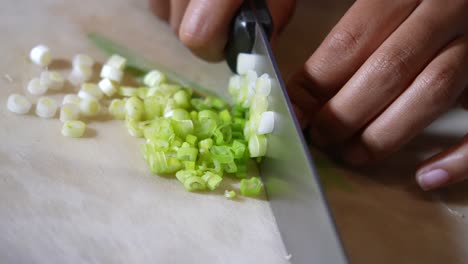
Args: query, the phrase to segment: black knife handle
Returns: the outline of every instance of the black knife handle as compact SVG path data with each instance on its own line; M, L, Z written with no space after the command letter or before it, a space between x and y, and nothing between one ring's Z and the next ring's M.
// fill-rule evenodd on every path
M273 31L273 21L265 0L245 0L237 12L232 22L227 44L224 51L226 60L227 63L232 72L236 73L237 65L237 57L239 53L251 53L255 40L256 34L255 27L256 21L260 24L267 35L270 38Z

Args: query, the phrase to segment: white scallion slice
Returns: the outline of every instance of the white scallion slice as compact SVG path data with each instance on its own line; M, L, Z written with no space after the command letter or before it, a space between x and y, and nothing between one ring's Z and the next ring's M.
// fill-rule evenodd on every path
M75 85L78 85L85 82L89 81L92 77L93 75L93 68L85 65L79 65L75 67L73 67L72 71L69 76L69 81Z
M92 99L101 100L103 96L103 94L97 84L91 83L83 83L80 90L78 93L78 97L82 99Z
M123 57L119 55L115 54L114 53L108 60L106 64L112 67L121 71L123 71L125 68L127 60Z
M75 94L68 94L64 96L62 103L62 105L69 104L74 104L79 106L80 102L81 99Z
M42 84L39 78L34 78L28 83L27 88L27 90L33 95L42 95L46 93L48 89L48 87Z
M132 97L127 100L125 104L126 116L131 119L136 121L140 121L143 117L144 113L144 106L142 101L137 97Z
M123 71L111 66L106 64L106 65L103 66L101 70L100 77L103 78L109 79L118 83L120 83L123 77Z
M256 95L265 96L265 97L270 95L271 90L271 79L268 74L263 74L257 79L256 86Z
M39 117L46 118L53 118L55 115L57 111L58 107L57 103L54 99L47 97L42 97L38 99L36 107L36 113Z
M110 97L114 95L117 91L116 85L110 80L108 79L102 79L98 84L99 87L103 93Z
M60 117L59 117L61 122L64 122L72 120L76 120L79 118L80 110L79 105L73 104L74 103L70 103L62 106L60 112Z
M234 75L229 79L228 90L230 94L233 98L237 98L238 95L241 87L241 77L238 75Z
M44 67L49 65L52 60L52 58L50 50L47 46L43 45L37 45L37 46L33 48L30 52L30 60L34 63L40 66Z
M254 158L255 157L260 157L265 156L267 148L267 140L265 136L263 135L252 135L249 140L248 142L248 146L250 155L250 157Z
M101 107L99 103L96 99L82 99L80 102L80 110L83 115L88 116L94 116L100 113Z
M257 130L257 133L261 135L271 133L274 129L275 117L275 113L272 111L266 111L261 114L260 119Z
M16 94L12 94L8 97L7 104L7 109L11 112L18 114L25 114L29 112L32 106L31 102L24 96L22 95Z
M63 76L59 73L54 71L45 71L41 73L40 78L40 83L48 88L48 89L57 91L61 90L64 86L65 80Z
M79 54L75 55L72 61L72 64L73 68L85 67L86 68L92 68L94 64L94 62L93 58L85 54Z
M117 119L124 120L126 117L125 101L120 99L116 99L112 100L109 106L109 111L112 116Z
M66 137L77 138L82 137L84 134L86 129L86 125L84 122L77 120L69 120L64 123L61 130L62 135Z
M157 70L153 70L151 71L145 75L143 82L146 85L150 87L154 87L166 81L166 76L161 72Z
M254 54L240 53L237 58L237 73L243 75L241 74L245 74L249 71L253 71L258 70L258 69L261 65L262 61L263 60L261 55Z

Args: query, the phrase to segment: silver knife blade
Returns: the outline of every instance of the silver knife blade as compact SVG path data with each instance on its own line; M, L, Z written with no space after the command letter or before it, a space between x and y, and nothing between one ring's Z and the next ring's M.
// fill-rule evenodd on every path
M262 161L260 169L270 204L285 246L290 255L292 263L330 263L334 264L347 263L347 259L339 237L319 180L308 149L294 114L292 107L279 71L275 61L266 34L257 22L256 27L256 37L252 53L262 56L262 62L258 64L256 70L259 75L265 73L269 74L272 80L272 89L270 97L270 110L275 112L275 127L273 133L269 135L266 158Z

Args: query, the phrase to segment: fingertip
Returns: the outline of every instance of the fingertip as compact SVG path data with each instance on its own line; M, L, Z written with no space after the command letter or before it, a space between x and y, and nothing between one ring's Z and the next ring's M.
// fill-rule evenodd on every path
M179 38L183 44L191 50L193 54L205 60L212 62L217 62L223 60L223 49L225 41L221 42L216 40L212 40L208 37L199 32L195 29L189 27L185 27L183 22L178 31Z
M433 169L421 172L417 174L416 179L418 183L418 184L423 190L427 191L435 189L443 186L449 183L450 179L450 175L449 174L446 170L437 168L439 169Z
M213 62L222 60L224 56L223 52L227 39L227 35L229 31L229 23L240 5L243 2L239 0L219 1L197 0L191 1L183 18L179 31L179 38L194 54L206 60Z

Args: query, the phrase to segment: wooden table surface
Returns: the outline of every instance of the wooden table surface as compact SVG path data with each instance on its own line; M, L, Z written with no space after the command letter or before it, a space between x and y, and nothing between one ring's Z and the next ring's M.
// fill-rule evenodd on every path
M235 202L225 200L220 194L202 195L185 192L176 180L151 176L139 152L140 141L128 135L122 123L105 119L91 121L86 138L74 140L61 137L59 120L43 120L33 115L19 116L7 112L4 106L8 95L14 92L25 93L26 82L40 71L28 63L26 55L31 47L41 42L47 43L62 62L54 66L64 73L69 71L66 60L78 52L85 52L102 61L106 58L86 40L86 33L92 31L100 32L162 64L208 87L222 90L229 75L225 64L208 64L196 59L180 44L166 25L152 16L144 0L70 1L48 0L0 0L0 32L1 36L0 87L0 172L0 258L3 263L286 263L284 249L267 201L260 199L245 199ZM372 168L356 171L336 166L319 168L321 176L336 175L348 181L348 188L327 184L326 192L348 255L353 263L466 263L468 234L467 221L463 215L468 212L467 183L437 192L427 193L418 190L413 176L416 166L421 159L455 142L468 130L468 116L458 109L444 117L406 147L388 160ZM296 15L278 43L275 53L285 78L291 75L306 59L353 1L299 1ZM59 100L64 94L52 95Z

